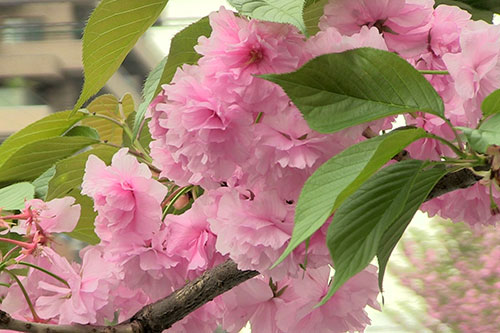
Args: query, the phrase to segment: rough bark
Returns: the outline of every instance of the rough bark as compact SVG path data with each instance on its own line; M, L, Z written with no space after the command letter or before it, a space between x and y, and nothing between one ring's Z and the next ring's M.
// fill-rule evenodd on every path
M237 268L237 264L230 259L224 263L206 272L199 278L179 289L167 297L142 309L130 319L130 322L138 322L143 329L143 333L159 333L172 326L172 325L211 300L241 283L258 275L258 271L242 271Z
M462 169L462 170L452 173L446 175L438 182L429 195L426 200L427 201L437 197L456 190L463 189L473 186L476 182L482 178L474 173L468 169Z

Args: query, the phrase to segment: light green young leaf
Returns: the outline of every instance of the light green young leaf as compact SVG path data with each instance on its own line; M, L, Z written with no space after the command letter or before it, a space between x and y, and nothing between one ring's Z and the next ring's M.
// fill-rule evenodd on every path
M72 155L84 148L99 142L98 140L84 137L55 137L34 142L24 146L13 154L0 167L0 183L10 183L27 180L28 181L34 180L55 163L60 160Z
M143 96L144 100L139 106L135 119L133 126L133 137L136 137L139 131L141 125L145 116L148 106L152 102L156 95L155 93L157 88L160 84L161 75L167 61L168 57L164 57L162 61L151 71L145 82L143 90Z
M500 89L498 89L485 98L482 103L481 108L484 117L487 117L494 114L499 113L500 113Z
M328 0L319 0L307 5L304 9L303 16L305 25L308 32L311 36L315 34L319 31L318 23L320 18L323 14L324 10L324 6L328 3Z
M125 1L107 0L102 0L91 15L84 31L82 52L84 69L84 85L80 96L73 110L75 112L93 95L99 91L118 68L139 38L157 19L169 0L129 0Z
M273 74L259 75L263 78L280 85L304 116L310 127L315 130L322 133L336 132L345 128L393 115L419 111L430 113L444 118L444 106L443 101L431 85L414 67L394 53L371 48L359 48L339 53L322 55L308 62L297 71L284 74Z
M174 36L172 40L169 53L149 75L145 83L143 93L144 101L139 107L133 130L134 136L136 136L148 106L159 93L161 90L161 85L169 83L173 77L178 67L184 64L196 64L201 55L194 50L194 46L198 44L198 38L202 36L209 36L212 30L207 16L201 19L185 28Z
M0 146L0 166L16 151L27 144L46 139L60 136L76 123L84 118L84 114L77 114L70 116L71 111L65 111L52 114L31 124L8 137Z
M182 66L184 64L196 64L201 57L194 49L198 42L198 38L202 36L208 37L212 31L208 17L204 17L185 28L175 35L171 42L169 53L167 57L167 62L163 70L159 83L155 88L155 97L161 90L161 85L164 84L170 83L178 67Z
M81 195L79 189L74 189L67 194L67 195L75 198L75 204L80 204L81 210L80 218L75 229L71 232L66 234L71 237L88 243L92 245L98 244L100 240L94 231L94 222L97 215L97 212L94 211L93 200L86 196Z
M388 134L363 141L346 149L332 158L316 170L309 178L302 189L295 212L295 223L290 243L279 259L273 266L274 267L282 261L301 243L311 236L320 228L338 207L372 175L408 145L413 142L428 135L421 129L407 129L392 132Z
M478 129L482 130L493 131L500 132L500 114L494 114L494 115L482 122Z
M117 148L106 145L96 145L93 149L65 159L56 163L55 168L55 176L49 181L48 186L47 200L63 197L74 190L79 190L82 180L86 163L89 156L91 155L95 155L101 159L106 163L109 164L113 155L119 150Z
M55 174L55 166L53 166L48 169L32 182L32 184L35 188L35 197L40 199L45 200L47 196L48 186L49 181L50 181Z
M463 132L466 138L472 149L480 153L485 153L489 145L495 144L500 145L500 132L490 131L488 130L472 129L464 127L456 127Z
M480 125L478 129L474 129L463 127L456 127L463 132L468 142L472 148L476 151L481 153L485 153L487 149L490 145L500 145L500 114L494 114Z
M25 201L30 200L34 198L35 189L33 185L27 182L21 182L0 189L0 208L4 210L20 210L24 209L25 205Z
M123 120L126 120L131 113L135 112L135 103L131 94L129 93L125 93L122 97L120 101L119 107L121 107L119 118Z
M335 274L328 293L321 301L321 305L328 301L335 292L349 279L364 269L376 255L380 240L384 233L401 214L407 202L411 190L419 173L426 162L417 160L406 160L389 166L381 170L367 181L347 200L342 204L336 212L327 233L327 244L334 264Z
M83 125L94 128L98 133L101 140L118 145L121 145L122 135L122 128L108 119L99 118L99 117L89 116L81 122ZM110 118L119 121L119 101L115 96L108 94L99 96L95 99L87 106L87 110L92 114L102 115Z
M100 140L97 130L91 127L85 126L75 126L63 135L66 136L81 136L91 138L96 140Z
M240 14L245 15L260 20L282 23L292 24L305 34L307 33L304 21L302 15L304 4L304 0L227 0L231 5L237 9Z
M377 256L379 265L379 269L378 273L379 277L379 285L380 291L383 291L383 280L388 261L393 251L413 217L421 205L426 199L431 191L439 180L449 172L445 168L435 167L430 169L421 171L418 175L410 191L409 197L401 213L394 222L384 233L379 243L377 251Z

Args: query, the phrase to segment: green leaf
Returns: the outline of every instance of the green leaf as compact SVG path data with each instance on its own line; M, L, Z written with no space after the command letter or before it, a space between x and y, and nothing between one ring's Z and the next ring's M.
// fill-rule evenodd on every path
M483 20L491 24L493 20L493 6L480 6L480 1L468 0L456 1L458 0L435 0L435 6L443 4L446 5L456 6L469 12L474 20ZM498 1L494 0L492 1Z
M397 218L394 223L389 226L380 240L377 251L377 255L379 266L379 285L380 291L383 291L383 280L388 261L393 250L399 241L413 217L421 205L426 199L433 188L442 177L448 173L446 169L438 167L435 167L430 169L421 171L417 176L415 182L411 188L409 197L401 213Z
M28 144L41 140L60 136L77 122L84 118L84 114L77 114L70 116L71 111L65 111L52 114L27 126L23 129L9 136L0 146L0 166L13 154L22 147Z
M483 122L481 124L478 129L490 131L495 131L500 133L500 114L496 114L487 119Z
M73 110L75 112L93 95L99 91L118 68L139 38L157 19L169 0L130 0L126 1L102 0L91 15L84 31L82 52L84 71L84 85L80 96Z
M480 125L478 129L474 129L463 127L456 127L463 132L468 142L472 148L476 151L481 153L485 153L488 147L493 144L500 145L500 114L496 114L489 118Z
M87 106L87 110L91 113L97 113L95 114L105 113L109 114L110 117L114 119L119 119L118 111L119 109L119 101L114 95L110 94L104 94L97 97Z
M199 36L209 36L212 30L209 21L208 17L204 17L185 28L175 35L171 41L169 53L151 72L146 80L143 91L144 102L140 104L135 122L133 128L134 137L137 135L148 106L161 91L161 85L170 83L178 67L184 64L196 64L201 56L194 50L194 46L198 43Z
M263 78L280 85L302 113L311 128L322 133L336 132L345 128L393 115L410 112L423 111L444 118L444 106L442 100L432 86L414 67L394 53L370 48L360 48L339 53L328 54L317 57L307 63L295 72L283 74L273 74L259 75Z
M76 126L72 128L66 133L65 132L65 136L79 136L91 138L96 140L100 140L97 130L91 127L85 126Z
M120 145L122 141L122 128L110 120L97 117L90 116L82 121L83 125L94 128L98 133L101 140L106 141L113 144ZM115 96L108 94L99 96L95 99L87 106L87 110L92 114L102 115L118 121L120 120L119 113L119 101Z
M20 210L24 209L25 205L25 201L30 200L34 198L35 189L33 185L27 182L21 182L0 189L0 208L3 210Z
M500 3L496 0L462 0L462 1L475 8L477 8L485 10L489 10L498 13L500 13Z
M74 154L86 147L93 144L98 143L98 141L90 138L82 137L55 137L31 143L24 146L13 154L0 168L0 183L9 183L26 180L30 181L36 178L58 161Z
M16 246L13 244L8 243L4 242L0 242L0 252L2 256L5 256L8 252L10 250ZM9 239L13 239L19 241L25 241L24 237L22 235L12 232L10 232L3 236L4 237ZM11 257L15 258L20 251L18 248L17 251L16 249Z
M45 200L47 196L48 186L49 181L50 181L55 174L56 170L55 171L55 166L53 166L48 169L32 182L32 184L35 188L35 197L40 199Z
M84 173L85 165L89 156L91 155L95 155L101 159L106 163L109 164L113 155L118 151L118 148L111 147L106 145L96 145L93 149L65 159L58 162L55 166L55 176L49 181L48 186L47 200L63 197L67 195L74 190L79 191Z
M146 129L141 131L138 139L141 145L147 149L147 148L152 140L150 132L147 130L148 126L149 123L151 119L146 119L146 120L143 125ZM126 147L132 147L132 143L130 139L126 133L123 133L123 136L122 145ZM133 112L135 113L130 114L126 122L130 128L131 127L133 123L134 124L137 113Z
M500 113L500 89L498 89L485 98L482 103L481 108L484 117L487 117L494 114L499 113Z
M125 93L121 99L120 102L121 109L120 112L120 119L125 120L126 120L131 113L135 112L135 103L131 94L129 93Z
M150 73L147 78L144 85L143 92L143 96L144 100L139 106L136 119L133 125L133 136L136 137L146 113L147 109L149 105L153 100L156 96L156 90L161 87L160 82L161 76L168 58L167 55Z
M500 132L476 129L472 129L463 127L456 127L461 130L462 130L466 138L472 149L480 153L485 153L487 149L490 145L495 144L500 145Z
M196 64L201 57L193 48L198 44L198 38L202 36L208 37L212 31L208 17L204 17L185 28L174 36L171 42L169 53L167 57L167 61L163 69L159 83L155 88L154 97L161 91L161 85L169 83L173 77L178 67L182 66L184 64Z
M74 202L81 205L81 213L80 218L74 230L66 234L71 237L88 243L94 245L100 242L99 237L95 234L94 229L94 222L97 214L94 210L93 201L89 197L81 195L79 189L74 189L67 195L74 197L76 201Z
M363 141L346 149L329 160L317 169L309 178L302 189L295 212L295 224L290 242L288 246L274 266L278 264L284 259L301 243L311 236L320 228L345 199L353 193L372 175L408 145L418 139L426 137L425 131L421 129L407 129L392 132L388 134Z
M303 14L304 22L309 35L315 35L319 30L318 24L320 18L323 14L324 10L324 6L328 3L328 0L319 0L314 2L309 5L306 4Z
M390 165L377 173L365 183L347 200L341 205L335 214L327 234L327 245L333 260L335 271L334 278L327 295L319 304L324 304L346 281L364 269L376 255L380 240L385 232L403 211L414 183L425 162L417 160L408 160Z
M304 0L227 0L231 5L237 9L239 13L259 20L292 24L305 34L307 33L302 14L304 4Z

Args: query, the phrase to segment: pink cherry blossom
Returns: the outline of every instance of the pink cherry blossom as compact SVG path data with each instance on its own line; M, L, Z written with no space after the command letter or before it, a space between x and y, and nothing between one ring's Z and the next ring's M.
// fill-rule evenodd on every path
M322 30L326 30L329 27L334 27L338 29L341 34L350 35L358 33L363 26L367 26L368 28L375 27L383 33L388 46L391 51L395 51L405 56L415 56L422 52L426 47L429 26L432 16L434 0L338 0L331 1L324 7L324 16L322 16L319 25Z
M295 69L301 64L301 48L303 44L303 38L295 27L276 23L264 22L237 17L231 12L222 7L218 11L209 15L212 33L209 37L200 37L195 50L204 56L200 64L210 67L213 72L220 71L227 72L232 71L234 75L239 76L247 71L253 74L285 72Z
M500 27L489 25L482 21L471 21L462 30L460 37L461 53L447 54L443 55L443 59L454 81L455 88L458 95L465 99L464 106L466 111L465 115L471 124L475 126L481 117L481 113L480 106L483 99L500 86L500 63L499 59L500 51Z
M65 197L63 198L57 198L47 202L37 199L28 200L25 204L26 207L22 214L18 216L19 222L18 226L12 228L12 231L24 234L32 234L38 231L48 234L55 232L71 232L75 227L80 217L80 205L75 203L74 197ZM10 216L3 216L4 220Z
M496 224L500 219L500 215L492 215L490 208L489 187L483 185L478 182L470 188L454 191L441 196L424 203L420 208L431 216L438 215L444 218L448 218L456 222L465 222L471 225L481 225ZM492 192L494 200L500 204L500 193L493 187Z
M245 282L222 295L222 299L225 305L226 309L223 319L222 327L230 333L235 333L240 331L249 320L253 331L258 332L283 333L283 331L279 329L276 323L275 317L279 307L283 306L284 302L283 297L290 297L287 289L288 279L283 280L276 283L278 291L285 289L280 297L276 297L270 287L269 279L261 275L255 278Z
M127 149L122 149L113 156L111 166L106 166L104 162L93 155L89 156L86 167L82 185L82 193L91 196L94 200L98 216L95 223L97 235L105 242L114 242L114 246L122 246L128 248L134 245L142 245L144 240L151 239L153 233L159 230L161 222L161 203L167 192L167 188L151 178L151 172L145 164L141 164L133 157L127 154Z
M243 163L250 155L252 138L251 125L254 121L254 116L251 111L243 108L235 103L226 103L213 90L213 83L209 82L203 74L196 66L184 66L176 72L171 85L164 87L164 99L156 104L150 126L153 130L153 137L158 143L152 142L152 156L156 163L162 170L161 176L174 180L180 185L199 184L209 188L230 177L237 167L239 163ZM156 133L163 133L156 137Z
M291 292L297 294L296 298L288 302L278 309L276 316L278 326L285 332L334 332L363 331L370 321L364 309L367 305L380 310L377 300L378 291L376 266L369 266L363 271L353 277L341 287L324 306L314 308L328 292L329 287L330 269L328 265L317 269L307 269L303 278L298 278L291 281L290 286L284 293Z
M263 273L270 274L278 280L288 273L295 273L299 267L290 257L278 267L270 271L268 269L278 258L280 254L285 248L290 237L293 226L292 216L293 210L275 191L268 191L257 193L248 190L246 195L234 190L229 190L222 194L218 202L217 215L209 219L210 227L217 236L216 249L223 254L228 254L238 265L239 269L254 269Z
M433 17L429 33L430 46L433 53L437 56L441 56L448 53L457 53L461 51L460 40L460 34L462 29L470 22L471 14L455 6L440 5L433 11Z
M79 323L84 324L97 322L97 312L107 304L108 300L108 294L114 283L118 282L115 278L114 268L103 260L100 252L91 249L85 253L81 268L75 264L71 265L67 260L61 257L54 252L47 252L52 262L51 271L64 279L68 282L69 286L66 286L59 282L54 280L50 282L46 281L40 281L38 287L49 294L38 297L36 301L37 311L42 318L53 318L58 317L58 322L62 324Z
M166 243L167 252L173 256L181 257L184 262L188 271L196 271L197 275L223 262L224 257L215 250L216 236L210 229L208 218L215 215L215 206L212 200L209 196L201 196L188 211L181 215L170 215L166 217L165 222L170 233ZM208 209L212 212L206 214Z
M164 332L171 333L189 333L193 332L208 333L214 332L221 322L224 311L224 305L219 297L218 297L204 305L181 320L177 322L169 329Z

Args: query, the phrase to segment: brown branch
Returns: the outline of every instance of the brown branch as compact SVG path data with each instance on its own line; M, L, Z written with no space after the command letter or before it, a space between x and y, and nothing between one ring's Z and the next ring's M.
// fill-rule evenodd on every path
M427 201L437 197L456 190L464 189L472 186L483 177L478 176L468 169L462 169L462 170L452 173L445 175L435 186L428 196L426 200Z
M238 285L258 275L258 271L244 271L238 270L237 265L231 259L224 263L206 272L197 279L187 284L162 300L146 306L128 320L115 326L69 325L56 325L25 322L11 318L7 313L0 311L0 329L7 329L24 332L69 333L160 333L216 297ZM473 185L481 178L468 169L464 169L457 172L444 176L436 185L426 200L431 199L452 191L469 187Z
M131 318L129 322L136 322L140 324L144 333L160 333L211 300L241 283L257 276L259 272L250 270L244 271L239 270L236 263L231 260L229 260L224 263L206 272L197 279L189 283L162 300L147 306L142 309Z
M104 326L82 325L75 324L71 325L66 325L48 324L29 322L18 320L13 318L7 313L0 310L0 329L7 329L21 332L46 333L139 333L143 332L141 327L136 323L121 324L113 326Z

